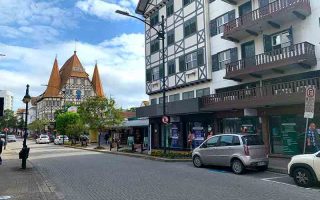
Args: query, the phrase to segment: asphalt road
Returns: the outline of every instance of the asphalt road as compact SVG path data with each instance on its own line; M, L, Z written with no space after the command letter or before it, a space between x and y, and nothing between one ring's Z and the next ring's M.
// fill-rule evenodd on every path
M198 169L193 167L192 163L167 163L115 155L66 148L59 146L50 145L30 144L31 150L30 161L52 185L59 198L70 200L147 200L192 200L197 199L202 200L237 200L241 199L246 200L320 200L320 190L316 188L314 189L306 189L295 186L290 178L286 175L267 172L249 172L244 175L235 175L229 172L227 169L207 168Z

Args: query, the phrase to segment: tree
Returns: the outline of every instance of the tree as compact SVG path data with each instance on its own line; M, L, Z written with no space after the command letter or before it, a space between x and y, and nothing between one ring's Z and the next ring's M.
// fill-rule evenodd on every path
M32 131L37 132L35 133L40 133L45 130L45 128L48 124L49 126L49 121L44 119L38 119L34 121L28 125L28 128Z
M83 132L84 128L82 129L80 128L85 127L80 125L83 124L81 121L80 115L77 113L70 112L66 112L58 115L56 121L56 128L60 134L71 136L75 136L80 134Z
M8 109L4 111L4 115L0 117L0 130L3 130L5 128L15 128L17 123L17 120L15 116L14 117L14 112L11 110Z
M78 112L81 117L83 122L84 122L88 125L91 130L100 132L99 133L98 142L98 147L101 148L100 144L100 140L101 132L105 131L108 128L117 125L121 124L123 121L123 117L121 114L121 110L118 108L116 106L115 100L111 98L108 99L103 97L93 97L88 99L79 105Z

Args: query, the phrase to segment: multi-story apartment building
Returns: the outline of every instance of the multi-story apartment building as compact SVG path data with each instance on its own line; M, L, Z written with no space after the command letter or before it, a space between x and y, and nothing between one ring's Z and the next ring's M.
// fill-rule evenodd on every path
M95 66L93 75L92 80L90 80L75 51L73 55L69 58L59 70L58 63L57 59L55 59L50 77L48 81L47 87L44 93L37 97L35 103L37 108L36 111L37 119L46 119L50 121L50 122L54 122L54 115L55 111L64 108L64 105L70 104L79 105L83 101L88 98L94 96L104 96L103 89L97 65Z
M178 138L173 142L172 147L185 148L187 143L187 136L189 132L194 132L196 137L201 141L204 133L211 130L215 133L243 132L261 134L271 153L276 154L289 155L301 153L304 145L305 118L303 118L304 108L305 87L312 85L320 92L320 68L317 61L319 57L319 38L315 36L320 34L319 17L320 2L315 0L192 0L172 1L140 0L136 11L145 17L146 21L156 22L160 15L166 16L166 39L170 39L170 33L174 32L178 38L174 38L174 50L182 48L183 54L173 53L176 59L174 78L176 86L170 88L170 46L165 46L166 52L167 82L166 87L168 96L167 113L172 116L172 123L168 126L161 125L160 118L162 114L161 82L157 83L153 76L158 70L152 70L150 79L148 69L162 63L152 64L158 58L157 51L163 47L154 48L155 40L150 39L150 30L146 26L146 63L147 77L146 86L150 99L151 105L137 110L137 115L149 117L154 146L163 148L164 140L162 132L165 126L173 138ZM189 48L194 46L199 48L201 31L204 37L203 63L207 70L200 70L202 62L192 62L201 59L199 53L189 56ZM192 15L200 15L196 19L194 28L188 29L189 20ZM316 103L316 113L313 122L320 123L318 104ZM187 33L194 29L194 39L190 40ZM207 71L206 79L201 79L201 71ZM181 26L169 26L182 19ZM188 82L188 77L192 77L197 80ZM185 84L176 85L181 79ZM168 13L172 13L172 20L168 17ZM185 66L192 66L190 70ZM185 74L182 78L178 74Z
M11 92L7 90L0 90L0 98L1 96L4 100L4 110L10 109L8 110L13 110L13 97L14 99L12 92Z

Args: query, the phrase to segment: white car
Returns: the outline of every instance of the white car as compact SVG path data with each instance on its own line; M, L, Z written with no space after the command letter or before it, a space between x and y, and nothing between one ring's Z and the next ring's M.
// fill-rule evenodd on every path
M8 135L7 137L7 141L10 142L16 142L16 136L14 135Z
M47 135L40 135L39 138L36 139L36 143L39 144L49 144L50 142L49 136Z
M69 140L69 138L65 135L60 135L56 137L54 141L54 144L57 145L63 144L63 136L64 138L64 142L68 142Z
M294 180L297 185L303 187L311 187L315 185L316 183L320 183L320 151L314 154L308 154L293 156L289 164L288 165L288 173Z

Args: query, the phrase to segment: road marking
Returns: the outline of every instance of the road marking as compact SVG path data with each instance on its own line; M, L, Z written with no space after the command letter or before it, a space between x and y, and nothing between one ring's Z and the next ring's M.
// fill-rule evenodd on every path
M214 172L223 173L228 173L228 171L221 170L215 169L209 169L210 172Z
M4 200L11 199L11 196L0 196L0 200Z
M280 177L275 177L260 179L263 181L269 182L276 183L284 185L293 187L302 189L311 190L318 192L319 192L319 189L310 188L306 188L300 187L294 184L292 184L276 181L272 179L277 179L286 177L288 176L278 176Z

